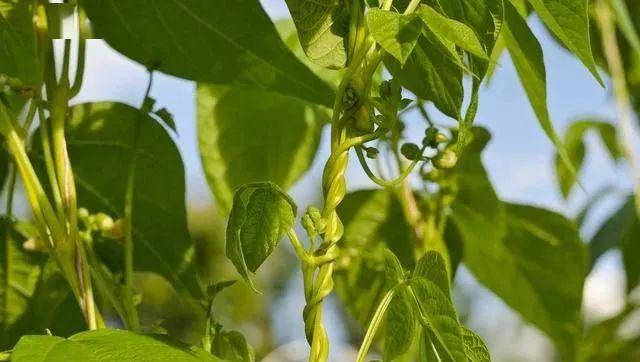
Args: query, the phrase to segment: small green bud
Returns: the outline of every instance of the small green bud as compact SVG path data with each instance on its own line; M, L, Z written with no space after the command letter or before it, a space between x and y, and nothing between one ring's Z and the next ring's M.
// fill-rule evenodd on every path
M369 111L366 106L362 106L353 114L354 123L354 127L357 131L364 132L372 132L374 124L370 117Z
M449 141L449 139L445 134L438 132L435 138L435 142L440 143L444 143Z
M23 84L21 80L17 78L12 77L7 80L7 84L12 88L16 89L24 87L23 86Z
M438 134L439 134L438 130L434 127L430 127L425 130L425 137L424 137L422 142L425 147L430 147L435 148L436 145L437 147L436 139Z
M387 80L380 82L379 89L379 91L380 97L386 100L390 97L392 92L392 88L391 81Z
M373 147L365 147L366 157L372 159L376 159L379 153L379 150Z
M102 236L106 238L117 240L122 239L124 236L124 220L122 219L118 219L114 223L112 219L112 224L110 228L99 229L102 231Z
M98 213L95 218L95 222L97 229L104 232L105 231L111 230L114 226L115 224L113 220L110 216L103 213Z
M439 154L433 159L433 163L434 167L441 169L449 169L454 167L457 163L457 155L454 151L450 150L445 150Z
M87 209L82 207L78 209L78 217L81 219L87 219L89 217L89 213Z
M422 170L421 175L422 179L426 181L435 182L439 180L442 175L442 171L439 171L441 170L434 168L429 169L431 170Z
M403 156L409 160L417 160L421 158L422 156L420 148L416 144L412 143L404 143L401 147L400 151Z

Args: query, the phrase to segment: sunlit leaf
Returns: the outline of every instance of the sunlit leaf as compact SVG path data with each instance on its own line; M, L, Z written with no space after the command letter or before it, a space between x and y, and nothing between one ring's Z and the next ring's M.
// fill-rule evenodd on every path
M268 180L277 184L284 189L288 189L306 172L314 158L319 143L321 127L329 120L326 112L318 107L295 98L271 92L239 88L221 89L211 86L199 85L197 94L198 132L200 154L205 174L218 204L226 213L230 209L234 190L246 183Z
M367 14L367 24L372 36L381 47L396 59L403 65L413 50L420 35L422 30L422 24L419 18L412 14L408 15L403 15L396 12L377 9L371 9Z
M129 1L95 0L84 3L97 37L103 38L115 49L128 57L145 65L176 76L201 82L220 84L241 84L260 89L275 91L304 99L315 103L332 106L333 97L331 89L295 58L278 36L276 29L259 3L253 0L236 0L219 5L225 9L213 9L214 4L206 0L145 0Z

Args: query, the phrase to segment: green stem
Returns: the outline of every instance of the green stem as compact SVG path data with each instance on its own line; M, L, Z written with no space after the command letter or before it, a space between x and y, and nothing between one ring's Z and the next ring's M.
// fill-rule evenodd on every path
M5 249L4 261L5 279L5 291L3 295L2 322L3 328L6 328L7 315L9 303L9 293L11 288L9 287L13 277L12 275L13 253L13 242L11 233L13 226L13 203L16 180L16 170L14 165L10 163L9 178L7 192L7 199L5 221L5 233L4 237Z
M364 362L374 338L378 329L382 322L387 309L393 299L395 294L396 288L392 288L392 289L388 291L378 305L376 310L368 327L364 338L358 353L356 360L356 362Z

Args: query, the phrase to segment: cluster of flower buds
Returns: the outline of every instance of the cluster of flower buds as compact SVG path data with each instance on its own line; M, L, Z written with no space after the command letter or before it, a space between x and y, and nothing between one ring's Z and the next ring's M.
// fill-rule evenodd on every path
M94 232L92 231L100 232L103 237L116 240L122 239L124 235L124 222L121 218L115 221L108 215L103 213L91 214L89 212L86 208L78 208L78 217L84 224L88 232Z
M322 235L326 228L326 222L322 216L320 211L317 207L310 206L305 214L302 218L302 224L310 238L313 238L318 235Z

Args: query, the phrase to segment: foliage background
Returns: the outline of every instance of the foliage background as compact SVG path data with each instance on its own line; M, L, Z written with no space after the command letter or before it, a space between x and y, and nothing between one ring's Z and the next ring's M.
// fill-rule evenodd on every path
M589 195L595 193L600 186L610 184L628 190L630 177L612 166L600 142L594 137L588 137L588 147L596 152L588 152L581 179L586 192L574 192L568 204L564 202L556 185L553 169L554 149L539 127L507 54L501 60L495 76L482 92L477 124L488 127L494 137L483 156L495 187L502 199L534 204L574 215ZM550 346L548 340L533 328L522 325L519 318L490 293L475 284L473 277L463 271L457 276L460 287L454 295L462 318L471 315L466 324L483 336L496 361L549 360ZM177 140L186 166L188 208L193 237L222 243L220 236L225 223L211 223L211 216L215 214L213 202L201 168L197 147L195 124L195 83L157 73L151 93L161 107L167 107L174 115L178 132ZM597 115L613 120L614 113L608 91L601 88L575 58L557 45L534 17L532 27L544 47L548 79L549 105L553 121L561 133L572 120L581 116ZM116 100L131 104L139 104L144 94L147 75L145 68L126 59L112 50L102 40L90 40L87 52L86 76L83 89L76 101ZM243 324L242 317L235 321L255 346L265 343L283 345L299 337L302 325L298 312L304 305L296 262L291 259L290 264L273 272L281 273L284 281L271 302L280 305L262 316L274 330L273 341L261 341L260 324ZM597 321L614 314L622 307L624 285L619 256L615 250L602 258L586 282L584 303L587 321ZM324 143L312 168L290 192L301 207L315 201L320 196L307 190L319 190L318 181L327 147ZM335 358L348 340L349 332L339 328L340 313L334 300L329 300L328 324ZM612 200L589 216L585 235L587 241L606 215L617 207L616 200ZM356 162L347 176L352 190L374 185L362 174ZM271 18L277 19L289 16L283 1L261 0ZM406 122L411 126L407 134L422 134L421 122ZM261 314L255 299L256 307L247 306L245 312ZM219 265L214 268L215 274L225 273L224 267ZM216 263L230 263L222 256ZM21 206L24 213L29 209L26 204ZM280 263L284 255L278 261L272 260L268 264ZM231 298L242 290L230 292Z

